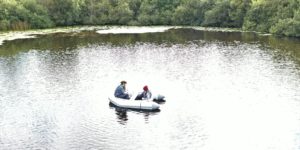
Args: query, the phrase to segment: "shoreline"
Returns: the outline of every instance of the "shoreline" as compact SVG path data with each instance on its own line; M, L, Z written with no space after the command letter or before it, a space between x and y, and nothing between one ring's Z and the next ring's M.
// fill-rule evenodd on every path
M73 33L85 31L97 31L98 34L122 34L126 33L130 34L135 33L139 33L160 32L164 32L170 29L188 28L201 31L218 32L244 32L255 33L262 36L268 36L273 34L271 34L261 33L253 31L245 31L239 28L224 28L212 27L190 26L116 26L111 25L107 26L74 26L62 27L43 29L35 29L20 31L8 31L0 32L0 47L6 41L10 41L18 39L21 39L36 38L37 35L41 35L57 33Z

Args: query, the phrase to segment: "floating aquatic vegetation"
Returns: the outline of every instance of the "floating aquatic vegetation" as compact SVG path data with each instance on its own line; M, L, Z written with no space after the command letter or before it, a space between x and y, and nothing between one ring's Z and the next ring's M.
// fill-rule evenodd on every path
M140 27L136 26L113 26L107 29L102 30L98 30L97 33L102 34L129 34L146 33L164 32L175 27L167 26L148 26L150 27L144 26Z
M5 41L9 41L17 39L35 38L37 34L38 35L48 34L55 33L64 33L79 32L89 30L94 30L105 29L108 27L106 26L78 26L74 27L57 28L49 29L41 29L35 30L19 31L1 32L0 33L0 44L1 46L4 42Z

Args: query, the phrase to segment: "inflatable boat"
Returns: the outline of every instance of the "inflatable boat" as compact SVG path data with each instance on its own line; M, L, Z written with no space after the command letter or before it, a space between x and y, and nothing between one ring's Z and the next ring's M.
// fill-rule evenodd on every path
M130 99L130 100L119 98L114 97L116 96L111 96L108 98L111 103L119 107L126 108L134 109L147 110L155 110L159 109L159 105L151 100L136 100Z

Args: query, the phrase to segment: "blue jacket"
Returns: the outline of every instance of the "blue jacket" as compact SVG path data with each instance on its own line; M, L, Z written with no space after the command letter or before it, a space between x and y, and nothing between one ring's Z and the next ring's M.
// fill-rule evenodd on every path
M114 95L116 97L120 98L124 98L124 96L129 95L125 93L125 89L124 88L122 85L119 85L116 89Z

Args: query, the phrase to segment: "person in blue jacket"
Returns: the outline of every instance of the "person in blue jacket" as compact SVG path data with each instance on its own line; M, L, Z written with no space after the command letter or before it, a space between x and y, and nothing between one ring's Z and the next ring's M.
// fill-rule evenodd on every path
M126 91L126 86L127 82L125 81L121 81L121 83L116 89L114 95L115 97L125 99L130 99L130 97L128 93Z

